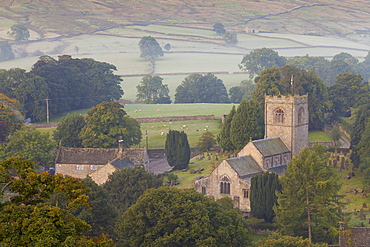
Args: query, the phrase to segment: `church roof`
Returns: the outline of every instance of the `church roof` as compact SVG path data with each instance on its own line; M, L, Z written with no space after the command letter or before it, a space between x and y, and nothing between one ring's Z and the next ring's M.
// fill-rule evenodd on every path
M56 163L61 164L89 164L104 165L115 158L117 153L117 149L113 149L91 148L79 148L61 147L59 150L58 155L56 159Z
M251 155L247 155L243 156L233 158L227 159L226 160L226 161L237 173L240 177L257 174L263 172L262 168L258 165L256 161L253 159Z
M271 137L273 138L269 138L252 141L252 142L254 145L261 153L265 157L283 153L290 152L290 151L280 138L281 137Z

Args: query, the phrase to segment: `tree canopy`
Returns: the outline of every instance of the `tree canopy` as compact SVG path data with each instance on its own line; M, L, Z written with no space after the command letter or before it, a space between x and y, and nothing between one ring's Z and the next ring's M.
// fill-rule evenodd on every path
M207 131L202 134L202 135L199 139L197 146L198 147L200 151L205 152L209 151L216 145L216 141L214 136L212 132Z
M120 215L126 211L129 207L136 203L137 199L148 189L153 188L159 188L163 183L161 179L152 173L148 173L141 167L134 167L132 168L128 167L117 171L110 175L107 181L103 186L109 195L110 199L110 203Z
M66 147L83 147L82 144L82 139L78 137L82 129L85 125L85 121L83 116L82 115L72 114L68 114L67 116L62 119L53 133L53 138L56 142L60 143L61 146Z
M247 101L243 100L238 107L236 112L232 119L231 123L230 132L230 139L236 149L241 150L250 140L254 140L263 138L264 134L264 123L263 106L256 101L252 100Z
M175 99L175 103L228 103L229 101L227 91L221 79L218 79L213 73L209 73L205 75L197 74L192 74L186 77L180 85L176 89Z
M174 170L179 170L188 168L188 166L190 158L190 148L187 137L186 133L183 131L169 130L169 132L166 137L165 148L165 153L167 158L168 164L174 168Z
M129 208L121 218L117 225L117 234L124 242L126 246L192 246L246 246L250 244L250 230L246 223L233 207L223 207L211 198L206 197L192 190L180 190L175 188L161 187L161 188L147 190L144 195L139 198L136 204Z
M8 35L14 38L16 42L17 41L21 41L28 40L30 36L29 30L23 25L19 24L15 24L11 26L11 31L8 32Z
M42 133L34 127L27 126L23 125L22 128L13 133L13 135L9 137L7 145L4 147L3 152L4 159L21 156L34 162L38 166L49 167L54 163L56 150L56 143L50 139L48 133Z
M117 147L117 142L122 135L126 148L136 144L139 144L142 137L140 125L136 120L129 117L123 109L123 106L117 102L105 102L105 101L97 105L87 112L87 116L85 118L85 124L78 137L82 139L82 143L84 147L89 147L110 148Z
M164 56L163 51L156 39L150 36L143 36L139 43L140 50L141 52L140 57L145 58L149 57L150 59L154 59L158 57L162 57Z
M303 239L302 237L296 237L285 235L280 234L282 233L276 232L269 232L268 236L262 239L257 242L253 242L253 246L256 247L326 247L329 245L322 243L324 244L319 244L309 243L311 242L307 239Z
M8 136L16 131L22 127L24 120L23 116L19 110L20 104L18 100L12 99L1 93L0 94L0 143L2 143L6 141Z
M333 110L335 115L340 116L350 116L350 108L354 107L356 108L360 106L365 104L369 97L370 93L370 88L368 82L363 82L363 78L360 74L346 73L342 73L337 76L336 82L328 88L329 93L329 97L333 105Z
M309 126L310 130L321 129L324 127L324 113L330 109L331 109L331 103L329 100L328 91L326 86L319 77L312 72L308 72L290 65L279 68L270 68L263 70L259 76L255 78L255 82L257 85L256 90L252 92L253 99L263 105L264 101L265 95L285 95L289 94L302 95L308 94L309 116ZM293 80L293 87L292 84L292 78Z
M278 199L278 204L274 209L276 214L275 221L277 225L281 230L283 234L294 236L302 236L309 239L309 241L330 243L336 238L338 230L339 219L338 208L338 193L340 186L337 178L332 167L328 166L328 156L325 152L323 146L316 145L311 148L304 148L299 155L293 157L292 161L288 164L287 171L279 178L282 186L282 193L277 193Z
M277 67L281 67L285 65L286 63L286 58L282 56L279 56L277 52L271 49L265 48L261 48L263 49L256 49L252 51L248 54L244 56L239 66L241 70L248 71L251 80L255 75L259 75L261 71L268 68Z
M169 95L169 90L167 85L163 85L162 81L164 79L158 76L147 75L142 78L142 79L140 83L136 88L137 88L137 99L140 100L144 101L144 103L151 104L167 104L171 103L171 101Z
M7 61L13 59L14 59L15 56L12 50L12 48L10 44L6 41L0 41L0 61Z
M220 35L223 35L226 31L223 24L221 23L215 23L213 26L213 31Z
M221 148L226 151L230 151L235 150L235 146L233 144L231 140L230 133L231 123L234 116L236 112L235 106L233 104L232 108L229 113L225 119L220 132L217 136L217 141Z
M59 174L52 176L46 172L42 173L35 173L32 161L15 158L4 161L0 162L0 183L5 185L5 189L15 194L8 202L0 202L0 245L5 246L94 246L114 246L112 241L103 236L96 238L89 238L83 235L83 232L89 230L90 226L85 222L76 217L70 212L80 206L89 207L87 201L88 197L85 195L86 189L79 179L68 177L66 178ZM55 193L60 193L67 199L67 205L63 210L57 206L52 206L45 202ZM0 194L3 195L3 189Z

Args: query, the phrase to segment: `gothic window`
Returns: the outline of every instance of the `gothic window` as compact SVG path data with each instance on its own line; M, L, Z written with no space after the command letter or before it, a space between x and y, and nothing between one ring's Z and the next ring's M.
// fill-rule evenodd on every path
M282 109L278 109L275 111L274 118L274 122L277 123L284 123L284 111Z
M298 123L303 123L304 113L304 109L302 106L300 109L299 107L298 114Z
M223 194L230 194L230 179L226 176L225 176L221 178L220 187L220 193Z
M243 194L244 198L249 198L249 190L247 189L243 189Z
M205 195L206 195L206 187L202 186L202 194Z

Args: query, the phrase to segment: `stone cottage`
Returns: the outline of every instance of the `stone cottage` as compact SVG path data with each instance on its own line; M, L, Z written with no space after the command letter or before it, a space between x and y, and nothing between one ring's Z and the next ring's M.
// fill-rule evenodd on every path
M240 209L245 212L250 212L250 189L251 179L254 175L268 171L276 173L280 175L284 172L287 163L292 159L292 155L297 154L308 144L308 100L307 95L301 96L293 96L265 96L265 139L251 141L238 153L237 157L224 160L208 177L198 179L193 181L193 185L196 191L217 199L224 197L228 197L232 199L235 207Z
M146 167L149 163L149 158L146 149L130 148L123 148L123 143L120 139L118 148L105 149L101 148L80 148L60 147L56 158L55 171L57 173L82 179L90 176L96 183L100 185L106 182L109 175L115 171L126 167L141 166Z

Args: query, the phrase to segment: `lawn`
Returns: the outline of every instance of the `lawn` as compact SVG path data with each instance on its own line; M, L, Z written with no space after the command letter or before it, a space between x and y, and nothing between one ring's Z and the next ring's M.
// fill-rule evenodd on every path
M323 131L310 131L309 134L309 142L328 142L333 141L329 134Z

